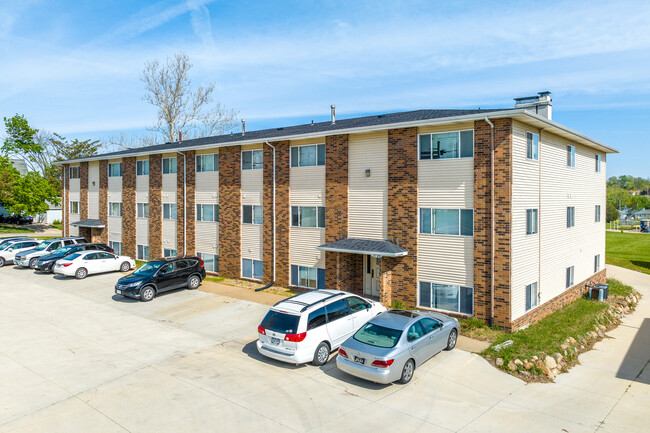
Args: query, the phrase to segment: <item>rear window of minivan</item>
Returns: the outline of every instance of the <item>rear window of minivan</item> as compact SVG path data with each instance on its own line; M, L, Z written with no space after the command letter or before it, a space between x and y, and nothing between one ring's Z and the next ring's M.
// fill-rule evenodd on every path
M276 332L288 334L293 334L297 333L298 323L299 325L300 316L293 315L271 310L270 310L264 318L261 324L262 327Z

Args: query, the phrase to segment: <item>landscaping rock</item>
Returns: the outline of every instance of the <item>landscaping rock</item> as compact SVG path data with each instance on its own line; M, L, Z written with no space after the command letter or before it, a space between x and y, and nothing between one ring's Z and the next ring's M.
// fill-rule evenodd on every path
M539 358L535 355L531 357L531 360L534 362L538 361Z
M526 360L524 363L524 366L525 370L530 370L534 365L533 363Z
M504 362L502 358L497 358L495 362L496 366L499 367L503 366L504 364Z
M559 375L560 371L556 368L554 369L552 369L551 372L553 375L554 376L555 376Z
M555 353L553 356L553 357L557 364L558 364L563 360L563 356L559 353ZM551 366L550 368L552 368Z
M523 366L523 362L519 359L515 359L514 364L518 366Z
M561 349L565 351L569 348L569 344L568 343L564 343L561 345Z
M514 362L510 361L507 366L510 371L515 371L517 370L517 366Z
M604 333L600 330L598 330L598 335L600 338L604 338Z
M547 367L544 362L540 361L542 360L537 360L536 364L537 368L541 370L546 376L552 379L553 379L554 376L552 372Z
M546 355L544 362L544 363L548 370L551 370L557 367L557 363L555 359L553 357L547 356Z
M575 345L577 344L577 342L575 338L571 337L568 338L570 344Z

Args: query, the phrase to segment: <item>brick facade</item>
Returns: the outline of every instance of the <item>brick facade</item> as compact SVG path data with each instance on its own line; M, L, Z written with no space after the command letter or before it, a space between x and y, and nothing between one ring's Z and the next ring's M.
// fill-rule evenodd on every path
M62 232L63 236L69 236L70 231L69 208L69 165L62 165L63 175L62 202L63 217L64 221L63 228Z
M417 128L403 128L388 130L388 211L387 220L388 238L408 251L408 256L396 258L382 258L382 284L380 292L380 301L389 305L393 300L398 300L408 307L415 307L417 302L417 235L418 231L417 222L418 208L417 189L418 185L417 172Z
M241 274L241 172L240 161L241 145L221 148L219 154L219 207L220 211L219 226L219 275L230 278L239 278Z
M495 169L495 262L491 263L492 230L491 219L491 128L485 120L475 121L474 178L474 312L476 317L487 322L491 319L491 272L494 272L494 324L506 328L510 327L511 310L510 306L511 272L511 249L512 157L512 119L494 119Z
M187 167L186 180L187 184L186 191L187 199L186 197L187 210L186 208L187 218L186 226L187 236L186 240L187 244L187 249L186 254L192 255L196 254L196 216L195 193L196 166L195 151L185 152L187 156Z
M99 218L101 222L107 226L108 222L108 161L102 159L99 163ZM108 228L106 227L102 229L94 229L96 234L93 239L97 242L108 243Z
M132 257L136 257L137 248L136 245L136 157L127 157L122 159L122 254Z
M185 247L186 243L185 230L185 208L186 204L185 199L185 194L186 190L185 183L185 167L184 167L186 158L178 154L176 158L177 163L176 198L177 211L176 228L176 249L179 256L185 255Z
M80 204L79 206L80 220L88 219L88 162L81 162L79 172L80 170Z
M162 206L161 202L162 180L162 156L159 154L149 156L149 251L150 259L154 259L162 256Z
M275 148L275 182L276 186L275 193L276 243L275 242L276 256L275 282L277 286L286 287L290 286L289 267L289 216L290 206L289 202L290 162L290 152L289 141L271 143ZM264 187L263 206L264 223L263 232L263 267L264 283L267 284L273 281L273 180L273 150L270 146L264 145L264 164L263 183Z

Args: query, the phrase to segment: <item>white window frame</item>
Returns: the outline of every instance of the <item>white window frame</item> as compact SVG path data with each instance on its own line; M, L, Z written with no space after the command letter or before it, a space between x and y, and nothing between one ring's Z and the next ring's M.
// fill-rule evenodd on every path
M147 202L141 202L136 204L137 212L137 218L148 219L149 217L149 212L150 204Z
M219 273L219 258L218 254L197 252L196 255L204 261L204 264L206 272ZM212 256L212 260L214 265L215 270L209 270L206 265L206 256Z
M298 267L298 285L295 285L295 287L299 287L314 290L316 290L318 286L318 268L314 267L303 266L299 265L294 265ZM308 274L312 272L312 270L315 274L315 278L313 281L314 284L313 287L308 284L309 285L305 285L299 284L302 282L301 275L301 270L303 269L307 270ZM308 278L309 281L312 281L311 278Z
M530 209L526 209L526 235L535 235L539 233L539 212L538 208L532 208ZM533 231L529 231L530 224L529 219L531 218L531 214L535 216L534 223L534 229Z
M433 208L425 207L423 208L418 208L418 234L431 235L442 236L465 237L470 238L474 236L475 223L474 218L474 208ZM435 210L452 210L458 211L458 234L436 233L435 230ZM462 234L462 211L472 211L472 235ZM430 211L431 219L430 225L431 229L431 232L421 232L421 209L427 209Z
M575 206L567 206L566 217L566 228L574 228L575 226Z
M149 162L148 158L143 160L137 160L136 163L136 176L148 176L149 174Z
M166 220L176 220L177 218L177 204L175 203L163 203L163 219Z
M123 213L122 204L122 202L109 202L108 205L108 216L115 217L122 217ZM120 205L118 206L119 212L118 210L118 215L115 214L114 209L114 205Z
M600 173L601 171L601 162L602 158L600 154L595 154L595 172Z
M76 165L74 166L70 166L69 169L69 179L79 179L80 177L80 166Z
M108 173L108 177L121 177L123 172L122 169L122 163L120 162L111 162L113 163L108 163L107 168ZM119 175L113 175L112 173L112 169L114 166L118 166L119 168Z
M202 172L218 172L219 168L219 153L211 153L209 154L200 154L196 155L195 164L195 170L197 173ZM214 170L202 170L203 165L202 162L203 158L207 158L208 157L213 157Z
M196 221L209 222L219 222L219 205L217 204L205 204L197 203L196 206ZM210 220L207 220L203 219L203 207L206 206L212 206L213 208L213 213L214 219Z
M575 269L574 265L573 265L566 268L566 289L570 288L570 287L574 286L575 282Z
M163 248L163 257L175 257L178 255L177 250L178 249L167 248Z
M527 312L532 310L538 307L539 301L539 289L538 282L534 282L525 286L525 311ZM533 293L534 288L534 296L530 296L530 307L528 307L529 301L529 293Z
M567 167L574 168L575 168L575 153L576 149L574 145L568 145L566 146L567 152Z
M474 156L475 138L475 133L474 129L462 129L464 130L441 131L433 133L418 134L417 143L418 161L429 161L452 160L460 159L473 158ZM430 136L430 143L433 143L433 136L441 134L450 134L453 133L458 133L458 156L451 158L433 158L433 145L431 145L430 158L422 158L421 147L421 136ZM472 132L472 156L461 156L462 150L462 145L461 138L463 132Z
M176 174L177 172L177 163L178 165L177 157L165 157L167 158L162 158L161 165L162 174ZM165 161L168 161L167 166L167 170L169 171L165 171ZM173 164L170 162L173 160Z
M322 163L319 163L319 147L322 146L326 153L325 143L318 143L314 144L304 145L290 146L290 168L307 167L325 166L326 162L326 154L325 156L325 160L322 161ZM312 165L302 165L300 159L300 148L305 147L316 147L316 164ZM293 149L297 149L298 161L294 167L294 162Z
M597 204L596 206L595 204L595 221L593 222L597 223L601 222L601 205Z
M252 280L261 281L263 280L263 261L254 259L242 258L241 261L241 277L244 278ZM245 276L244 273L244 268L243 264L244 260L248 260L251 261L251 272L252 270L251 276ZM258 263L262 263L262 273L261 278L256 278L257 276L255 273L255 265L256 261Z
M242 224L253 225L263 225L264 216L263 207L262 205L242 205L241 212L241 222ZM246 207L251 207L251 222L245 222L244 219L244 208ZM260 208L261 210L262 216L261 221L260 219L257 223L256 216L256 209Z
M72 214L79 214L80 201L70 201L69 204L69 213Z
M531 131L526 131L526 159L532 161L539 161L539 134ZM535 137L538 140L535 144ZM531 140L529 143L529 137L530 136Z
M325 206L291 206L290 213L290 226L293 227L321 228L325 228L326 221ZM301 225L302 221L302 214L303 208L312 208L316 210L316 226L305 226ZM298 224L294 226L293 216L294 208L298 208ZM323 217L322 222L320 216L321 216L321 212L323 212Z
M474 287L464 286L456 284L449 284L440 282L436 282L421 280L417 280L417 308L422 309L435 311L448 312L468 317L471 317L475 315L475 301L476 291ZM452 286L457 287L458 291L458 309L457 311L431 307L423 306L421 303L420 295L421 289L421 283L426 283L430 284L430 291L431 289L430 297L433 302L434 297L433 288L434 285L441 285ZM460 312L461 294L461 287L472 290L472 304L471 313L466 313Z
M253 149L249 150L245 150L241 151L240 157L241 159L241 170L250 170L263 169L264 163L263 164L264 158L263 159L264 150L262 149ZM251 153L251 167L249 168L245 168L244 165L244 159L243 157L244 153ZM260 152L262 155L262 162L260 163L256 163L254 162L255 158L255 154L259 154ZM257 167L256 164L260 164Z
M114 254L118 255L122 255L122 242L120 241L109 241L109 247L113 249L114 250Z
M136 250L136 259L142 261L148 261L150 260L149 251L149 247L148 245L144 245L138 244ZM146 257L145 254L145 250L146 252Z

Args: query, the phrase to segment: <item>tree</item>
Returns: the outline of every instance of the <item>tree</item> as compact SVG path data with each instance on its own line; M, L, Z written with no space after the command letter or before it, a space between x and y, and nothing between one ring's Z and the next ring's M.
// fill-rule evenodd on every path
M236 124L237 111L228 110L218 102L213 103L214 83L199 86L192 90L189 73L193 65L185 53L178 53L163 65L157 60L146 62L140 78L145 85L146 92L143 99L158 108L158 123L151 129L168 142L176 141L180 131L187 138L194 138L222 134L233 129Z
M606 206L606 221L609 222L615 221L619 219L619 213L617 209L613 204L608 202Z
M7 157L0 155L0 202L6 207L14 201L13 186L16 181L20 176L19 170L15 169L11 161Z

